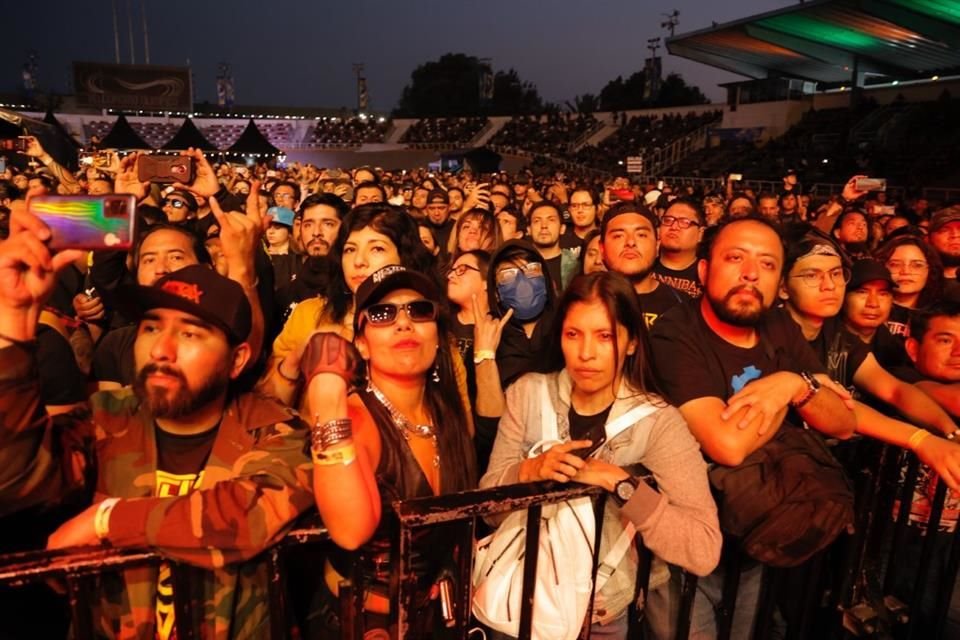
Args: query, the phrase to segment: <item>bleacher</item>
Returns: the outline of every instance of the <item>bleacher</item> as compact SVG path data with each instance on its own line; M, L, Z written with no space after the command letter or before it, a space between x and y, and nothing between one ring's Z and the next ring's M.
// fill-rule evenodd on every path
M200 127L201 131L207 139L215 146L220 149L225 149L232 145L239 137L243 131L246 125L243 121L222 121L225 123L210 124Z
M409 143L447 143L463 145L470 142L483 128L488 122L487 117L463 117L459 118L423 118L411 125L402 138L400 142Z
M619 162L632 155L642 155L645 151L664 146L677 139L706 125L719 120L722 112L714 111L700 114L690 113L683 115L666 114L660 117L634 115L613 134L596 146L586 146L579 150L574 158L578 162L601 170L616 171Z
M570 113L552 113L544 116L516 116L503 126L490 141L490 144L508 151L529 152L551 156L566 156L570 151L573 144L582 137L597 129L600 123L590 114Z
M304 142L309 145L338 146L358 146L365 143L382 143L389 124L386 120L371 117L335 118L320 118Z

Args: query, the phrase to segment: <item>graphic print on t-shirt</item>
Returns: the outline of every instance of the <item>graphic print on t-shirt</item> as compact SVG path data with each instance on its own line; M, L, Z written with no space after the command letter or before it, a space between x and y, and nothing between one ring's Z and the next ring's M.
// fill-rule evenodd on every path
M752 364L743 368L740 374L732 376L731 381L731 387L734 393L738 393L742 388L752 381L762 377L762 371Z
M174 626L175 614L173 596L173 587L171 571L168 563L162 562L159 567L157 586L156 613L156 638L160 640L177 640ZM203 471L195 474L173 474L157 469L156 476L156 497L178 497L187 495L193 490L199 487L202 481Z

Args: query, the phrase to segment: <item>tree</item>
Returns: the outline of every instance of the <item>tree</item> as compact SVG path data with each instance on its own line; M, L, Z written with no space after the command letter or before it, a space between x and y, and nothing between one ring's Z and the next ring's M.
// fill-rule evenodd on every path
M533 113L543 110L543 102L535 85L522 81L515 69L493 73L488 64L475 57L462 54L447 53L438 60L419 65L411 75L411 81L404 89L394 115L400 117L453 117L495 114ZM493 98L485 101L481 96L481 86L487 74L493 74Z
M600 98L593 94L589 93L575 96L573 102L567 101L565 103L569 110L575 112L585 114L590 114L600 110Z
M621 75L606 84L601 91L599 96L600 110L607 111L705 104L708 100L699 88L687 85L680 74L671 73L665 78L661 80L657 97L649 95L647 75L644 69L632 74L625 82Z

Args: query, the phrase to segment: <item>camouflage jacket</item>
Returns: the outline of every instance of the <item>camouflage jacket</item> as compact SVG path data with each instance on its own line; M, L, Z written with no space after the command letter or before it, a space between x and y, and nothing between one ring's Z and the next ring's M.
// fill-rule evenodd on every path
M29 349L13 346L0 350L0 516L34 505L57 503L78 491L92 490L96 501L109 497L121 498L109 516L109 542L116 546L152 547L171 559L207 569L203 583L191 589L204 597L201 637L221 639L261 638L269 634L266 563L253 558L282 537L296 517L313 505L311 461L305 452L305 428L292 411L274 401L246 393L229 401L198 487L185 497L154 497L157 467L154 420L129 389L93 394L87 409L50 419L41 405L35 359ZM99 638L150 638L154 636L157 571L156 566L127 569L122 577L102 575L99 610L94 613Z

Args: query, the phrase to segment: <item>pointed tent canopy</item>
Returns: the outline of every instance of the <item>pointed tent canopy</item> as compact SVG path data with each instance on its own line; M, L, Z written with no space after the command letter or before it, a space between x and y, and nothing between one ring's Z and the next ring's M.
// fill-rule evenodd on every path
M150 150L153 148L146 143L132 127L123 114L121 114L116 121L108 134L101 140L100 147L106 149L137 149Z
M54 127L66 140L70 142L72 146L78 148L82 146L76 139L74 139L63 125L54 115L52 111L48 109L43 119L44 122Z
M218 151L217 147L208 141L203 134L196 126L190 118L185 118L181 127L177 133L165 144L160 148L164 150L184 150L190 148L196 148L206 151Z
M245 155L257 154L261 155L270 156L278 155L282 152L272 144L260 131L251 117L246 127L235 143L226 150L227 152Z
M11 138L23 135L31 135L36 137L47 152L60 164L70 169L75 169L77 165L77 149L66 140L73 140L67 135L45 121L30 118L12 110L0 109L0 138ZM26 167L29 158L23 154L11 153L8 157L8 164L22 168Z

